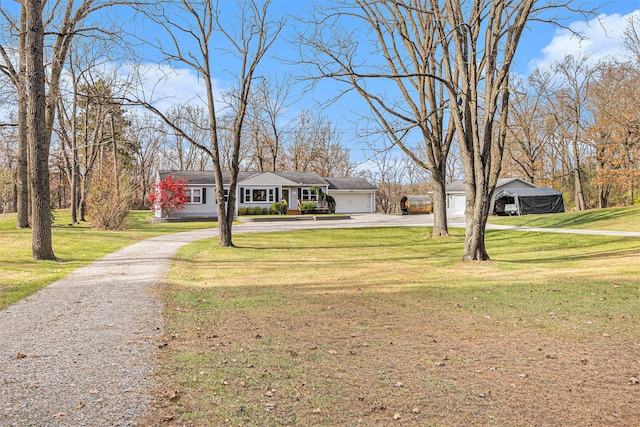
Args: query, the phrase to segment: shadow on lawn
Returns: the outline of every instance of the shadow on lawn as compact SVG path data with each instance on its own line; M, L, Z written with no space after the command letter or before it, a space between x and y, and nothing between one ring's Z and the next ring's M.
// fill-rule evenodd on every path
M603 221L617 220L623 222L628 218L638 216L638 209L596 209L588 211L575 212L559 215L556 217L546 215L539 219L532 218L530 222L526 225L534 227L543 222L545 228L578 228L586 225L588 229L598 228L596 224Z

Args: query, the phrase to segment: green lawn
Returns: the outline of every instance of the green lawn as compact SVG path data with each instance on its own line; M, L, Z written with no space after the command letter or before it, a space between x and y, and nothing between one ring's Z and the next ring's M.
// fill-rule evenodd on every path
M0 309L29 295L76 269L101 257L138 241L163 233L170 233L214 226L214 223L186 223L152 224L147 221L152 215L149 211L132 211L127 219L126 230L114 232L93 230L88 223L69 225L69 211L56 211L56 219L52 233L54 252L59 261L33 261L31 255L31 229L16 229L16 215L0 215L0 245L3 257L0 261Z
M631 231L640 232L640 206L630 206L632 207L616 208L596 209L580 212L567 212L559 214L531 215L508 217L503 217L491 216L488 222L496 224L514 225L547 228L569 228L623 231Z
M453 228L451 239L431 239L429 228L377 228L235 235L236 249L222 248L208 242L198 242L182 248L169 275L171 283L164 293L166 325L158 356L156 409L143 424L214 425L509 425L598 425L634 426L639 416L638 313L640 309L640 241L636 238L535 233L488 230L486 237L491 262L461 263L464 233ZM0 216L0 242L4 255L0 263L0 308L14 302L91 261L141 239L160 234L215 226L211 223L148 224L149 212L132 212L125 232L98 232L85 225L70 226L62 210L53 231L54 250L61 262L32 262L30 230L15 230L15 216ZM492 218L492 222L549 227L567 227L637 230L638 207L516 218Z
M165 296L166 318L165 341L158 353L158 405L149 422L168 418L181 425L391 425L530 425L533 419L537 425L634 425L640 415L638 399L638 317L640 310L640 239L488 230L486 239L491 262L462 264L463 231L453 229L451 239L432 239L428 228L382 228L236 235L237 249L228 250L201 241L182 248L170 274L171 286Z

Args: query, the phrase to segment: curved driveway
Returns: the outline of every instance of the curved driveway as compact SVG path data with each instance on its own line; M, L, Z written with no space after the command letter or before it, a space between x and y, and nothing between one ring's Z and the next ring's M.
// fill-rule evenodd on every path
M154 291L162 282L171 260L180 247L194 241L215 236L218 230L209 229L152 238L135 244L109 255L49 286L32 296L0 312L0 426L131 426L148 410L152 399L150 375L154 368L152 356L162 332L162 308L160 299ZM250 222L234 227L234 233L242 233L317 228L403 226L431 226L432 215L400 216L367 214L354 216L349 220ZM492 228L514 228L526 231L569 232L565 230L536 229L521 227L489 226ZM451 217L449 222L450 227L464 227L464 217ZM597 231L569 230L573 233L606 234ZM614 233L607 234L640 236L640 233Z

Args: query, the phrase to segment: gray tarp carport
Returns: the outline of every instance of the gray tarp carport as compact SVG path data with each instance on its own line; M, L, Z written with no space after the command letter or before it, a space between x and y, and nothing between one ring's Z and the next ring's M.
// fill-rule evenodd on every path
M564 203L562 193L549 187L541 188L512 188L501 190L495 194L493 213L497 215L520 215L564 212Z

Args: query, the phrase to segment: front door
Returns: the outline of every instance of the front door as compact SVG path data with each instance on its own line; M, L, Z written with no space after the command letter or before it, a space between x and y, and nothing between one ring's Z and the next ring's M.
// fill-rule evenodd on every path
M282 192L282 199L286 201L286 202L288 206L290 201L289 198L289 189L283 189Z

